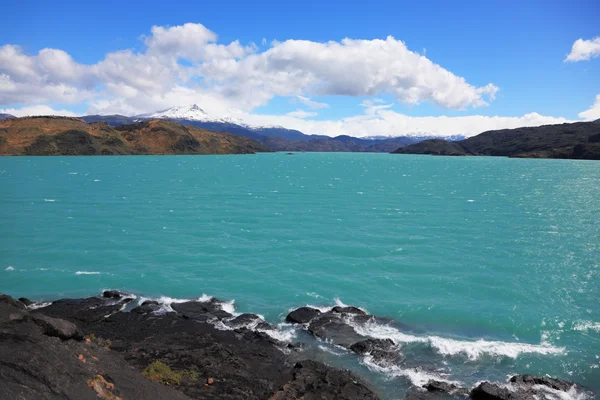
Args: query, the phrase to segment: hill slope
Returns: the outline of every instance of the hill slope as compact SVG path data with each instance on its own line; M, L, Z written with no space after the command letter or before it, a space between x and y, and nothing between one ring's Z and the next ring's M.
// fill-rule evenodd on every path
M230 134L216 133L163 120L153 120L127 125L113 127L103 122L89 124L78 118L56 117L32 117L28 118L9 119L0 121L0 155L114 155L137 154L248 154L269 151L266 147L251 139Z
M397 149L392 153L401 154L463 155L479 155L530 158L555 158L600 160L600 123L594 122L580 122L567 124L488 131L467 139L455 142L448 142L441 140L427 140L402 148Z
M344 136L331 137L320 135L307 135L299 131L278 127L262 127L252 128L231 122L213 121L198 121L187 119L171 119L161 118L161 120L177 122L182 125L196 127L215 132L230 133L235 135L248 137L257 141L275 151L337 152L390 152L400 147L414 143L423 139L408 137L382 138L367 139ZM128 117L121 115L88 115L80 118L87 122L104 122L114 127L146 120L144 116L134 117Z

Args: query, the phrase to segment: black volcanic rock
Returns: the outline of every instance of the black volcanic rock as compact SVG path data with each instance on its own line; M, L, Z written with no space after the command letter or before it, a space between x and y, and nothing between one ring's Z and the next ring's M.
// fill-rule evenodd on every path
M346 371L332 369L324 364L314 361L307 360L299 362L293 367L291 380L283 385L270 399L273 400L286 400L303 399L307 400L328 399L346 400L363 399L376 399L379 397L363 383L355 377Z
M301 307L289 313L286 318L286 322L302 324L310 322L313 319L321 314L319 310L309 307Z
M359 354L365 354L373 352L375 350L390 351L395 345L393 341L389 339L368 339L353 344L350 347L351 350Z
M49 317L44 315L34 314L31 317L32 321L41 327L45 335L59 338L63 340L67 340L71 339L82 340L83 336L82 334L75 324L61 319Z
M575 383L559 379L547 377L539 377L532 375L527 374L525 375L517 375L510 378L509 382L516 384L522 387L525 386L543 385L552 389L562 391L567 391L571 389Z

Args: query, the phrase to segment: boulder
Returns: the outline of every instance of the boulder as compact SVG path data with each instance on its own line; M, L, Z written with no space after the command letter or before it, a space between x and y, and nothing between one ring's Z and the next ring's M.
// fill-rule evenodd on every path
M303 324L310 322L313 319L321 314L320 310L309 307L301 307L289 313L286 318L286 322L292 323Z
M343 307L339 306L335 306L331 311L335 313L351 314L360 315L368 315L367 313L359 308L352 306L345 306Z
M41 314L32 314L32 320L43 329L44 334L53 337L57 337L63 340L75 339L78 340L83 340L83 335L76 325L70 322L61 319L49 317Z
M222 305L224 302L214 298L206 302L192 301L181 303L174 303L170 305L172 309L186 318L201 321L205 321L213 319L219 319L219 320L231 318L233 315L223 310Z
M18 299L18 300L26 306L29 306L34 303L30 300L26 298L22 297Z
M103 291L102 295L104 298L108 298L119 299L123 297L120 291L116 290L106 290L104 291Z
M499 386L495 384L488 382L483 382L477 386L471 391L470 395L471 399L476 400L507 400L518 399L521 397L514 397L512 392L505 388Z
M541 385L546 386L552 389L563 391L568 391L575 383L559 379L547 377L540 377L532 375L526 374L524 375L517 375L510 378L510 382L521 386L530 387L534 385Z
M21 302L16 300L9 296L0 293L0 323L6 322L23 318L27 315L27 311L25 305Z
M368 339L353 344L350 347L351 350L358 354L365 355L363 354L371 353L375 350L379 350L388 351L392 350L395 344L391 339Z
M378 399L377 395L363 382L347 371L335 369L319 362L307 360L296 363L292 371L292 376L291 380L281 386L281 388L268 399L273 400L316 399L359 400L373 400Z

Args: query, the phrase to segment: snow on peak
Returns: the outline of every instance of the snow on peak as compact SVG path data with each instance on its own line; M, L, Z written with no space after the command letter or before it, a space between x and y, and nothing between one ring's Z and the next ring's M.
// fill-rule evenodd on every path
M153 113L145 114L144 117L157 118L184 119L193 120L198 120L203 121L208 120L208 116L206 112L196 104L188 106L184 106L174 107L164 110Z
M138 115L138 117L145 118L170 119L179 120L185 120L205 122L210 122L231 123L241 125L246 125L241 119L230 116L218 116L209 114L196 104L185 106L179 106L152 113Z

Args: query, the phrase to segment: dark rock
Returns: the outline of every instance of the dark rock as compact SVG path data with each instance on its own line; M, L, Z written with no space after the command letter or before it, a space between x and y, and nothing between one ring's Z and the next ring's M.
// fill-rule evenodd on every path
M16 300L9 296L0 293L0 323L24 318L27 314L26 306L21 302Z
M224 302L214 298L206 302L192 301L181 303L175 303L171 304L171 308L176 312L190 319L201 321L205 321L213 319L219 319L219 320L231 318L233 315L223 310L222 305Z
M95 297L83 299L64 299L56 301L44 308L30 311L33 313L41 313L45 315L57 318L64 319L77 324L87 324L104 319L107 316L119 311L123 307L123 302L108 302L106 299Z
M523 375L517 375L510 378L510 382L523 386L543 385L556 390L565 391L569 391L574 384L575 383L559 379L546 377L540 377L532 375L527 374Z
M301 361L296 364L292 371L292 377L289 381L282 385L280 389L269 398L271 400L284 400L303 399L307 400L328 399L348 400L369 399L378 399L377 395L369 389L367 385L347 371L334 369L324 364L314 361Z
M420 388L415 387L411 387L408 391L404 400L461 400L465 398L465 396L460 396L444 392L436 391L427 391Z
M26 306L29 306L34 303L33 302L26 298L22 297L18 299L18 300Z
M311 321L308 327L308 331L315 336L320 338L329 340L335 344L348 348L353 344L366 338L356 333L355 330L336 315L325 314Z
M309 307L301 307L289 313L286 318L286 322L301 324L309 323L312 319L322 314L319 310Z
M473 400L508 400L517 399L517 397L514 397L513 393L507 389L499 386L495 384L488 382L483 382L476 387L471 391L470 396Z
M118 299L122 298L122 295L120 291L116 290L105 290L103 293L103 297L106 298L111 298Z
M79 329L73 323L60 319L37 314L33 314L32 317L33 322L42 327L44 334L48 336L57 337L63 340L67 340L72 339L81 340L83 339L83 335Z
M141 306L136 307L131 310L132 313L145 314L155 312L161 309L161 307L158 302L154 301L144 301Z
M355 352L362 355L373 352L375 350L379 350L388 351L392 349L395 345L393 341L389 339L368 339L355 343L349 347L350 349Z
M347 306L343 307L339 306L337 306L332 309L332 312L337 313L351 314L360 315L368 315L366 312L356 307L352 306Z
M272 327L267 323L262 320L258 315L254 314L242 314L231 320L225 322L226 325L234 328L247 327L251 325L256 324L256 328L263 329L271 329Z

